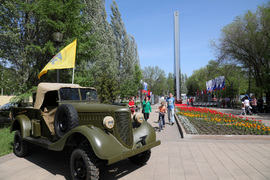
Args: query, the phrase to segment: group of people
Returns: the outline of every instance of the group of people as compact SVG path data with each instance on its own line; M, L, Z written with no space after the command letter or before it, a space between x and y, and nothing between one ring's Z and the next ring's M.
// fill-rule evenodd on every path
M254 95L253 95L251 99L250 100L248 96L245 96L243 101L241 105L241 111L240 115L248 115L246 114L252 115L254 113L256 116L257 114L257 100Z
M175 102L175 100L171 92L166 100L166 104L163 100L163 102L161 102L161 106L158 109L159 115L159 119L162 118L163 129L164 127L165 129L165 113L169 112L168 113L168 120L170 125L173 125L174 123ZM148 96L145 96L144 98L142 112L146 121L150 118L149 117L150 112L152 112L151 104L149 100L150 100ZM129 102L129 106L131 109L131 113L134 114L135 103L134 102L134 97L131 97L131 99Z

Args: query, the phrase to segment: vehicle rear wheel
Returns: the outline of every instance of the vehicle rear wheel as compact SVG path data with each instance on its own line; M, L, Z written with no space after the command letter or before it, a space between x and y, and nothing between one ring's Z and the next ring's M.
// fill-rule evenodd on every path
M145 151L141 153L136 155L129 158L131 162L137 165L141 165L139 166L146 164L146 163L150 158L151 154L151 150L146 150L148 151Z
M19 157L23 157L27 155L28 151L28 142L24 141L21 136L21 133L18 129L15 133L14 137L14 141L13 150L14 154Z
M54 121L55 134L56 134L59 139L69 131L77 126L78 126L78 115L76 110L73 105L67 104L63 104L59 106L56 112L55 118Z
M71 156L70 165L70 171L73 179L76 180L83 180L87 179L94 180L98 180L99 178L99 169L97 166L98 164L98 160L94 153L92 151L90 152L84 149L75 149L72 154Z

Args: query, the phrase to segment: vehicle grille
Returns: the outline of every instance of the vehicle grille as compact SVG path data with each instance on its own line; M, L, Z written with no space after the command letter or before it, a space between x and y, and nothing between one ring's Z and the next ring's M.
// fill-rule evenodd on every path
M130 114L126 112L122 112L120 113L115 113L116 121L116 125L118 132L119 135L122 140L126 145L131 146L133 142L133 136L131 126L129 119Z

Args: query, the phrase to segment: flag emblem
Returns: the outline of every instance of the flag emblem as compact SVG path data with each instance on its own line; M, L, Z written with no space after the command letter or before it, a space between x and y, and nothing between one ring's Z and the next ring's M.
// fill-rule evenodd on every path
M75 66L75 62L76 50L77 38L76 40L72 42L72 43L68 45L52 58L42 70L39 74L38 78L40 79L40 77L44 74L46 74L48 70L57 69L63 69L74 68Z

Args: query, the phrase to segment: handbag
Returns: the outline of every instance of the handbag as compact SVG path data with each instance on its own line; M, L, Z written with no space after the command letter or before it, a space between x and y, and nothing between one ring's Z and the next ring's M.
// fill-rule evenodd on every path
M145 113L145 111L146 110L142 109L142 113Z

